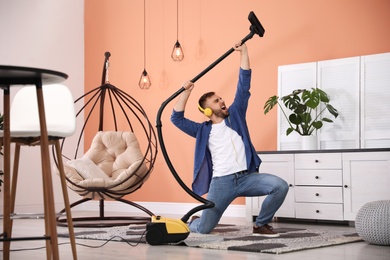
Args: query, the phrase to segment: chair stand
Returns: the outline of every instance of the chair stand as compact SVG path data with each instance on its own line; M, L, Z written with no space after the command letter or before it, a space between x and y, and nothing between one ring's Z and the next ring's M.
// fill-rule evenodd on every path
M51 173L47 174L43 173L44 201L44 215L46 235L42 237L24 237L12 238L12 231L13 221L11 217L8 235L9 239L5 239L3 240L8 242L22 240L46 240L46 248L48 257L53 253L53 258L58 260L58 242L57 233L54 222L55 214L52 185ZM13 172L11 192L10 203L10 211L13 215L15 207L17 183L18 178L20 154L21 146L33 146L38 145L42 146L39 138L11 138L11 142L15 143L14 165ZM59 168L62 191L65 207L63 211L67 216L71 216L69 201L67 190L65 175L63 168L63 162L61 157L58 163L59 163ZM71 248L72 249L73 259L77 259L75 237L73 227L72 218L67 219ZM61 154L60 144L58 139L53 140L49 140L47 145L54 145L58 156ZM50 187L50 191L44 190ZM51 201L47 201L51 196ZM55 239L53 243L53 238Z
M99 216L93 217L73 217L72 221L74 227L103 227L124 226L134 224L145 224L151 221L151 215L155 215L147 209L136 203L120 198L115 198L115 200L129 205L137 208L149 215L149 217L135 216L105 216L104 207L104 199L99 199ZM61 216L65 212L65 208L64 210L60 211L60 215L57 219L57 226L67 227L68 225L67 217ZM70 209L85 202L92 200L92 198L84 198L71 204Z

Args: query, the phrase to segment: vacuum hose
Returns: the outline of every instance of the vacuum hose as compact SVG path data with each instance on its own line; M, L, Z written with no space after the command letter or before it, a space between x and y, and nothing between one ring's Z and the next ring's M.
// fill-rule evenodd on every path
M157 115L156 124L158 135L159 143L165 160L168 166L174 177L181 187L190 195L195 199L203 203L203 204L191 209L188 213L184 215L181 219L185 224L191 215L201 210L214 207L214 203L198 195L188 188L184 182L183 182L173 166L168 155L164 142L162 133L162 129L161 116L165 107L169 103L186 89L182 87L166 100L162 104L159 109ZM259 37L263 37L265 31L263 27L253 12L250 12L248 19L251 23L250 29L250 33L246 37L241 40L241 44L243 44L248 40L252 38L256 33ZM190 82L194 83L234 51L234 48L231 48L224 54L195 77Z

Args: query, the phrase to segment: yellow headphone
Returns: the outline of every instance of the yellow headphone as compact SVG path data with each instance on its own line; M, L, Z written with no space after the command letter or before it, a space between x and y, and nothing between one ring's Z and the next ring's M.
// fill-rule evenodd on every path
M203 109L198 103L198 108L201 112L208 117L210 117L213 113L212 109L211 108L207 108Z

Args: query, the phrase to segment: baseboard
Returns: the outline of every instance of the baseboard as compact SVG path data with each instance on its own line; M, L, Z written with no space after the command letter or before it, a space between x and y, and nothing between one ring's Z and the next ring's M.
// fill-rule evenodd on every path
M156 215L166 216L169 215L185 215L188 211L200 205L195 203L179 203L157 202L135 202L151 211ZM131 213L135 214L143 212L136 208L117 201L105 201L105 211L110 212ZM224 214L225 217L245 217L245 205L239 205L233 204L228 207ZM81 205L77 206L77 210L88 211L99 211L99 201L89 201Z
M135 202L144 207L156 215L166 216L173 215L184 215L192 209L200 205L199 204L193 203L179 203L157 202ZM105 212L120 213L138 214L143 212L138 209L129 205L116 201L105 201L104 208L105 206ZM241 205L231 204L224 213L223 217L245 217L245 205ZM73 208L71 212L82 211L95 212L99 213L99 201L94 200L79 205ZM22 213L27 213L35 212L43 213L43 205L18 205L15 210L15 212ZM55 207L57 210L61 210L63 208L63 204L56 204ZM3 212L2 205L0 205L1 212Z

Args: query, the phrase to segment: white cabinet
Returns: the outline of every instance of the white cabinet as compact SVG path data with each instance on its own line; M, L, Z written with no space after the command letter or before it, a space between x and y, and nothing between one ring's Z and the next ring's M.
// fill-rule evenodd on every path
M308 89L318 87L328 93L330 97L330 102L339 112L338 118L332 123L327 123L317 132L318 146L321 150L370 148L390 148L390 117L386 115L390 108L390 57L390 53L378 54L298 64L278 66L278 96L283 96L289 94L296 89ZM287 136L286 131L288 124L278 108L278 137L277 144L278 150L301 150L301 136L294 132ZM324 117L333 118L326 110Z
M374 153L343 153L343 171L344 205L344 220L354 220L359 209L367 202L379 200L390 200L390 152L376 152Z
M361 99L361 148L390 147L390 116L387 115L390 108L390 53L389 53L364 56L362 56L361 67L361 82L362 86Z
M274 217L342 221L354 221L358 211L366 202L390 199L390 148L382 149L330 150L320 152L294 151L259 152L259 156L263 161L260 168L260 172L267 172L278 176L287 181L290 186L288 194L284 203L276 213ZM247 220L251 220L258 215L264 197L248 197L246 201Z
M306 63L282 66L278 66L278 96L281 97L290 94L293 90L300 89L308 88L309 89L316 86L316 74L317 62L312 62L310 63ZM277 138L278 150L297 150L301 149L301 136L294 131L288 136L286 136L286 131L289 127L288 123L285 118L280 109L278 109L278 129ZM289 117L289 110L285 110L285 111Z
M360 114L359 108L360 76L360 57L347 58L323 61L319 61L317 67L317 87L324 90L330 96L330 104L336 108L339 112L339 116L335 119L333 123L324 123L323 127L317 133L319 137L320 145L321 149L350 149L359 148L359 136ZM327 110L321 116L334 119ZM324 106L319 109L324 109Z

